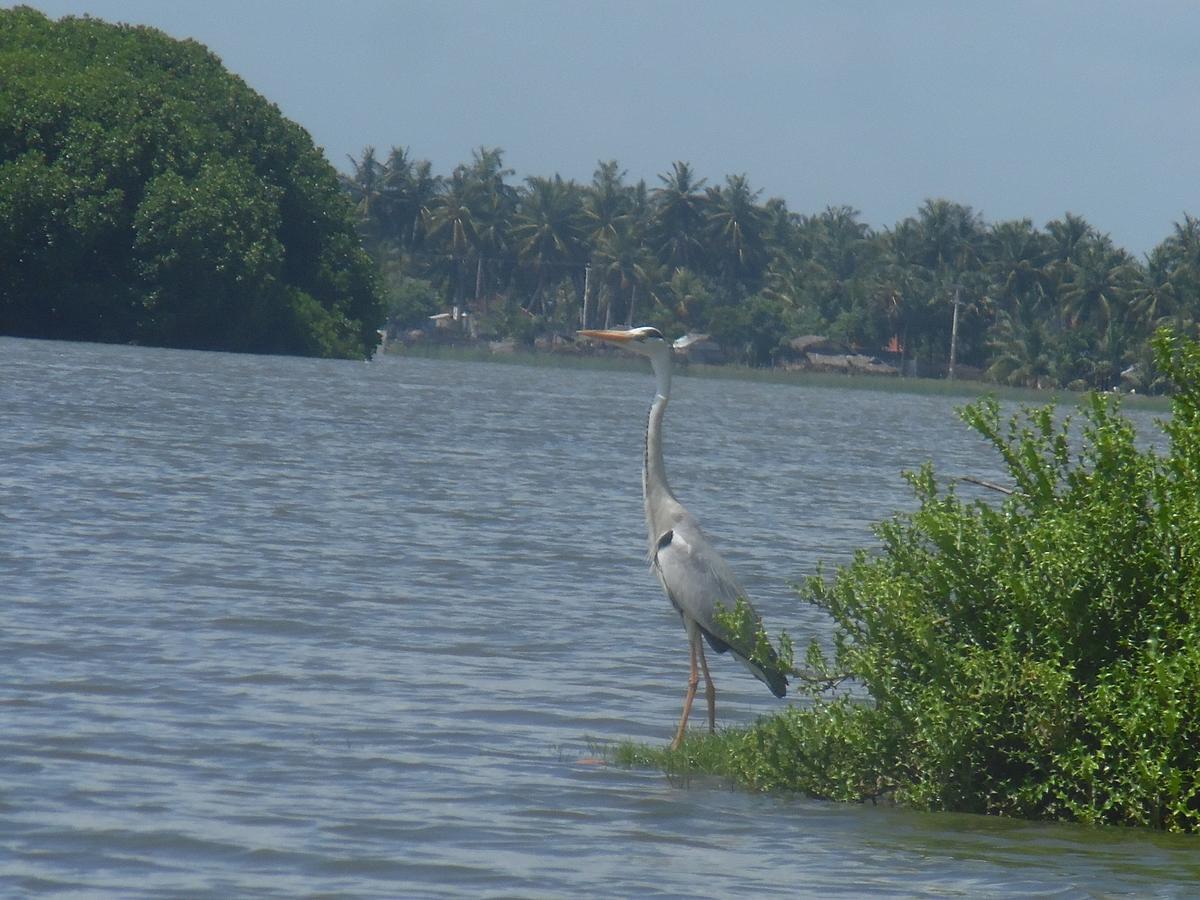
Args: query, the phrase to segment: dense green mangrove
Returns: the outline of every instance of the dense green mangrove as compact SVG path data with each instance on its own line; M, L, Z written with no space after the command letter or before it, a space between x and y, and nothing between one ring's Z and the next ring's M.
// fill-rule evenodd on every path
M363 251L336 174L306 132L222 66L215 56L194 41L177 41L154 29L109 24L92 18L49 19L30 7L0 11L0 334L231 350L348 357L370 356L382 315L374 267Z

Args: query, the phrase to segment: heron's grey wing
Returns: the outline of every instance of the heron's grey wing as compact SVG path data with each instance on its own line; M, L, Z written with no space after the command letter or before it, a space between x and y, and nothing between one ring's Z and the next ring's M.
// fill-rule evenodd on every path
M694 522L683 519L675 522L672 528L657 537L652 563L655 571L674 605L684 614L698 623L703 630L722 639L723 633L715 621L714 613L718 603L729 609L733 608L739 596L745 596L731 570Z
M723 653L728 650L779 697L784 696L787 681L779 666L761 665L751 660L752 648L737 640L718 624L715 614L718 605L732 612L740 597L748 600L728 565L711 544L689 514L676 520L673 527L658 537L653 557L653 568L672 603L683 615L696 621L713 650Z

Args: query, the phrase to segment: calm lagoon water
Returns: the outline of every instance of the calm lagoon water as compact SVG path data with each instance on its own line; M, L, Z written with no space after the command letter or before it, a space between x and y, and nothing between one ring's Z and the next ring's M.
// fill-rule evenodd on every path
M505 896L1190 896L1200 875L1200 843L1191 838L911 812L742 793L715 782L672 783L660 774L593 764L594 746L624 738L669 741L686 681L685 634L645 568L639 477L642 430L652 387L649 374L383 357L368 364L0 339L0 894L86 897ZM787 584L870 543L869 524L911 504L899 472L931 458L943 474L1000 477L990 453L955 419L953 398L679 377L666 428L672 484L717 540L769 624L798 638L829 633L825 619L795 601ZM779 704L734 662L715 660L721 722L744 723Z

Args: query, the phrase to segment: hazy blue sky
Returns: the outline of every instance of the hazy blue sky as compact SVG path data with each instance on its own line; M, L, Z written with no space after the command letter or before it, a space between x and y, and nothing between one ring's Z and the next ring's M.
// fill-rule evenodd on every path
M926 197L943 197L970 205L991 221L1029 216L1038 226L1071 210L1138 255L1168 235L1185 211L1200 216L1200 3L1184 0L1116 3L1103 0L974 2L764 2L645 0L635 2L378 0L32 0L31 5L53 16L86 13L108 20L153 25L176 37L195 37L311 134L339 169L365 145L404 146L445 174L479 145L499 146L519 176L553 174L588 181L599 159L617 158L632 180L644 177L652 188L674 160L687 160L713 184L736 172L799 213L850 203L874 226L888 226L915 212Z

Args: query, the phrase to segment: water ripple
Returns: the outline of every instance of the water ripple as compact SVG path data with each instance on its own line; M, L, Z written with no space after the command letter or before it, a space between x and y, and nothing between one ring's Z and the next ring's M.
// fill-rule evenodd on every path
M450 896L975 896L1187 895L1200 870L1193 840L823 804L798 798L749 796L702 778L681 782L589 763L596 742L670 739L688 671L684 632L645 570L639 468L648 376L386 358L370 365L0 339L0 610L0 894L137 897ZM950 474L998 475L987 451L955 422L947 399L680 378L666 428L673 485L715 536L768 621L800 638L829 629L820 612L797 606L787 584L871 541L868 524L911 502L897 473L931 456ZM721 721L745 722L779 705L737 666L716 662Z

